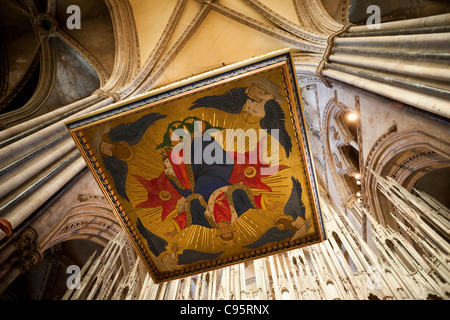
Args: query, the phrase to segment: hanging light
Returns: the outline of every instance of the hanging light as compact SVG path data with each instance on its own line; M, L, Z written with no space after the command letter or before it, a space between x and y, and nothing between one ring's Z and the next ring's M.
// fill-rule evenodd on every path
M357 172L354 176L356 180L359 180L360 178L360 174L358 173Z
M347 117L349 119L347 120L354 121L357 119L357 114L353 112L349 113Z

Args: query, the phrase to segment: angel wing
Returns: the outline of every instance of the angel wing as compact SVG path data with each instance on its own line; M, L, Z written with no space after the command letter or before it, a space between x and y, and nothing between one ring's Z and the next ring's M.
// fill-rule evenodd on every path
M122 123L111 129L108 135L109 139L114 142L125 142L131 145L135 145L139 142L146 131L153 123L160 119L167 117L166 115L162 115L158 113L150 113L133 122ZM128 201L130 200L127 195L125 186L128 170L128 163L113 156L104 156L103 160L105 167L109 172L113 178L116 189L119 195Z
M139 218L138 217L137 224L137 229L146 240L148 244L148 246L151 252L157 257L163 252L166 251L166 246L168 245L167 241L151 232L144 226Z
M178 264L181 265L186 265L194 263L198 261L205 260L211 260L216 258L220 256L223 252L213 253L207 253L191 249L184 249L182 253L178 255Z
M189 109L190 110L203 107L204 108L214 108L232 114L238 114L242 111L247 99L252 99L246 93L247 87L236 87L238 88L233 88L221 95L207 96L197 99ZM285 128L285 115L279 103L274 99L270 99L264 104L265 116L260 122L261 128L265 129L266 131L270 129L278 129L279 131L278 140L285 150L288 158L292 148L292 142Z
M305 208L301 200L302 192L302 188L300 182L293 177L291 177L291 178L293 185L292 189L291 194L285 206L284 210L284 214L288 215L292 217L294 222L298 217L306 218L305 217Z
M190 110L203 107L204 108L213 108L218 109L225 112L233 114L239 114L242 110L245 104L248 97L246 93L246 87L236 87L238 88L233 88L223 94L219 95L207 96L197 99L189 109Z
M129 201L126 191L125 185L128 171L128 165L124 160L120 160L113 156L104 156L103 160L105 167L113 178L116 189L119 195L123 198Z
M284 240L290 237L295 233L292 229L288 229L280 230L280 229L276 227L271 227L273 228L268 229L259 239L252 243L246 246L243 247L247 248L252 249L258 248L266 244L274 242L279 242Z
M120 142L124 141L131 145L135 145L139 142L146 131L153 123L160 119L167 117L167 115L162 115L158 113L150 113L133 122L121 123L111 130L108 136L111 141L116 142Z
M287 158L292 150L292 144L291 139L288 134L285 127L285 116L283 111L279 103L273 99L269 99L265 104L265 114L264 118L260 122L260 126L267 131L270 129L278 129L278 138L279 142L285 150Z

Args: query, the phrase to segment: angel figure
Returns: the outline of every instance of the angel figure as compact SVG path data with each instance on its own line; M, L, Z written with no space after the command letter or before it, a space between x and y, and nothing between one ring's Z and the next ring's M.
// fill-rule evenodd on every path
M190 249L186 249L182 250L177 242L174 242L170 244L164 239L153 233L144 226L139 218L137 221L137 228L147 242L150 251L161 261L171 266L182 265L188 265L199 261L215 259L221 255L224 251L216 252L206 252Z
M157 113L150 113L133 122L122 123L116 126L103 136L103 140L100 146L100 150L103 158L103 162L107 171L110 173L114 181L114 185L119 195L126 200L129 201L125 186L128 173L128 164L127 162L132 160L134 156L133 146L139 142L149 127L159 120L168 116Z
M246 248L255 249L271 243L279 242L287 240L293 241L305 235L312 225L312 218L310 217L306 218L305 213L305 208L301 200L302 191L301 184L298 180L291 176L292 186L292 192L284 208L284 214L276 218L274 222L274 227L268 229L259 239L248 245L244 246Z
M240 234L236 227L234 226L230 223L226 221L222 221L224 222L219 223L218 228L216 231L215 236L217 239L218 243L224 246L228 247L232 247L238 244L240 239Z
M219 95L207 96L197 99L189 109L190 110L201 108L214 108L232 114L241 114L246 122L251 123L256 123L259 121L260 126L270 134L271 130L278 130L278 136L277 138L284 149L288 158L292 148L292 143L288 133L285 127L285 115L279 103L275 98L274 95L259 87L257 83L254 83L248 87L239 87L233 88L223 94ZM251 121L254 117L258 120L255 122Z
M214 191L209 198L207 204L200 196L195 194L179 201L177 209L179 214L172 218L173 231L166 233L166 236L173 238L180 232L191 225L199 225L216 230L215 235L220 238L219 240L226 244L237 243L238 237L237 231L232 224L244 213L250 208L262 209L262 195L253 196L249 188L242 184L236 185L224 186Z

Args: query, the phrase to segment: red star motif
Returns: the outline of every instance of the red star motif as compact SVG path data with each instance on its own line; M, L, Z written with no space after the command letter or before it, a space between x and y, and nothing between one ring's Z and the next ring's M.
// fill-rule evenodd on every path
M157 207L162 206L163 209L162 214L162 221L164 221L168 214L176 208L177 202L181 197L181 196L172 185L163 172L158 176L159 177L149 180L137 175L132 175L144 186L148 193L148 199L145 201L138 204L135 208L153 208Z
M285 165L271 166L260 160L263 151L262 147L261 140L253 151L244 152L244 154L240 153L228 152L229 155L235 162L232 174L229 182L232 184L242 183L251 188L272 191L272 189L266 184L261 181L261 178L270 176L283 169L288 168ZM255 158L257 163L251 163L249 161L255 162ZM258 149L260 153L258 157ZM261 174L263 170L265 173Z

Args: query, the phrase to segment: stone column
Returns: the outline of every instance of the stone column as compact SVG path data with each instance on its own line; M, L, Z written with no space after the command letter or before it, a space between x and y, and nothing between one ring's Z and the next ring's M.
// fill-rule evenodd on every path
M332 47L328 48L317 70L317 74L327 79L326 84L334 79L404 103L429 112L448 118L450 117L450 92L447 86L449 80L448 67L448 54L442 49L449 45L450 39L448 29L450 14L446 14L393 22L381 23L381 29L370 29L366 26L351 26L347 31L333 38Z

